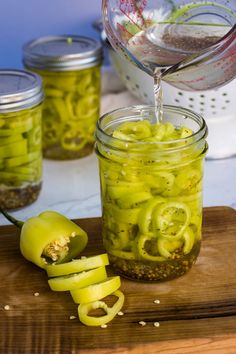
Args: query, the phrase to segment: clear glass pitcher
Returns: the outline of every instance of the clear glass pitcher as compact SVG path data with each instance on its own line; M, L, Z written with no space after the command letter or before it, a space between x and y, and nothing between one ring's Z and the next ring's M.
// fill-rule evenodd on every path
M207 1L161 0L103 0L103 21L107 37L114 49L131 61L144 71L153 76L159 71L163 80L181 89L191 91L201 91L219 87L231 81L236 75L236 1L220 0L212 2Z

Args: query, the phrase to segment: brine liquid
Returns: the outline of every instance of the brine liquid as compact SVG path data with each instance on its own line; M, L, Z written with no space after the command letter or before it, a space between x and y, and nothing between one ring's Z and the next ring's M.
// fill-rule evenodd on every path
M147 70L154 78L154 93L156 109L156 116L157 122L160 122L162 118L162 95L161 82L162 72L167 68L176 64L189 57L191 61L191 55L192 55L214 44L230 30L230 26L206 24L181 24L160 23L149 27L148 29L141 31L134 35L128 42L127 49Z

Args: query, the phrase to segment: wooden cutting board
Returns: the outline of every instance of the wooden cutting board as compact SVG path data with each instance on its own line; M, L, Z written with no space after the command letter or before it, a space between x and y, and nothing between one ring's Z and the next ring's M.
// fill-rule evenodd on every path
M62 293L53 292L48 288L46 272L24 260L19 251L19 234L14 226L0 226L0 354L7 354L46 354L93 353L97 354L124 353L134 354L147 353L181 354L214 353L236 354L236 211L227 207L216 207L204 209L203 241L199 259L190 272L178 279L163 283L143 283L122 279L122 289L125 295L124 316L118 316L104 329L87 327L81 324L77 318L72 320L70 316L77 316L77 308L68 292ZM84 254L89 255L104 252L101 240L101 219L95 218L76 221L89 233L89 243ZM138 321L146 321L146 326L141 326ZM4 305L10 305L9 311L4 309ZM159 327L153 326L156 321L160 323ZM159 304L153 303L156 299L160 300ZM40 296L33 296L37 291Z

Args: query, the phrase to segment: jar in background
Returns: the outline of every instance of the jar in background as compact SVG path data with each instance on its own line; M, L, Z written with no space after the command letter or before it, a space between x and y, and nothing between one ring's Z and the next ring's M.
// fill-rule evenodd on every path
M61 160L81 158L92 153L94 145L94 133L97 120L99 116L100 104L100 71L102 60L102 48L100 43L93 39L81 36L63 36L53 37L49 36L34 40L26 44L23 49L23 60L25 67L40 74L43 79L45 92L45 100L43 108L43 156L50 159L56 159Z
M164 106L164 117L161 124L155 124L155 106L134 106L113 111L100 118L97 124L96 135L96 152L98 157L100 174L103 224L102 231L104 245L109 257L112 267L120 274L131 279L147 281L162 281L176 278L186 273L196 261L200 250L202 217L202 183L204 158L207 150L207 145L206 141L207 129L205 122L202 117L189 110L172 106Z
M6 209L14 209L23 207L28 205L36 200L41 189L42 167L41 122L41 116L43 96L42 83L41 78L36 74L20 70L0 70L0 207Z

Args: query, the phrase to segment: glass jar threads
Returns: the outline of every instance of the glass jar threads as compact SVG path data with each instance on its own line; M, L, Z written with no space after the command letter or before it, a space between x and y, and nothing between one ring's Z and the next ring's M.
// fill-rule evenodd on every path
M41 110L43 98L42 83L41 78L36 74L20 70L0 70L0 207L6 209L16 209L30 204L36 200L39 194L41 187L42 170L41 133Z
M81 36L63 36L53 37L49 36L34 40L26 44L23 49L23 60L25 67L40 74L43 79L45 92L45 101L43 109L43 156L47 158L62 160L79 158L88 155L93 151L94 143L94 133L97 120L99 116L100 104L100 70L102 59L102 48L99 42L93 39Z
M126 108L119 109L105 115L99 119L96 132L96 151L99 161L101 190L103 227L102 231L104 245L112 265L117 272L126 277L137 280L150 281L163 281L178 277L186 273L195 262L200 251L202 216L202 189L203 163L207 148L207 144L205 140L207 133L207 127L202 117L189 110L172 106L164 106L164 117L161 123L156 124L155 107L151 106L134 106Z

